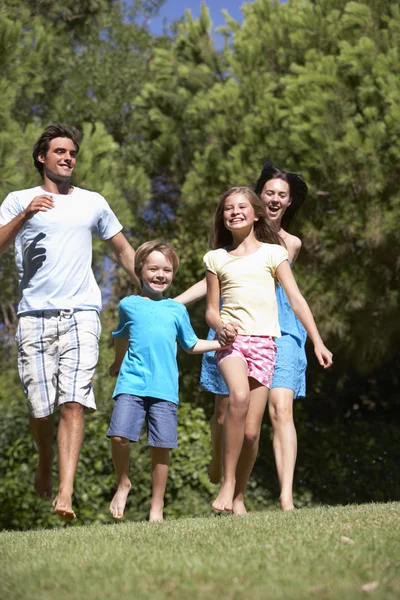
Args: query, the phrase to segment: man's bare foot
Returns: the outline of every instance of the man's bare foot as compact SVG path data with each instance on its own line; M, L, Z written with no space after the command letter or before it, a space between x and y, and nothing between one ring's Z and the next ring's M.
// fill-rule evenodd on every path
M127 500L131 487L131 483L128 479L127 481L119 483L117 490L110 504L109 509L112 515L116 519L121 519L123 516Z
M290 510L294 510L295 508L293 504L292 498L290 498L286 499L281 497L280 500L280 506L281 510L286 511Z
M48 467L45 469L39 465L35 475L34 486L35 491L39 496L41 498L45 500L51 500L53 495L52 490L53 486L52 477L52 469L50 465L50 471Z
M212 504L212 507L216 510L221 512L224 511L232 511L233 498L234 494L235 484L234 482L232 486L224 482L217 497Z
M222 472L221 467L219 464L212 459L209 464L208 467L208 474L210 482L214 484L219 484L221 481Z
M53 501L52 505L56 514L62 518L67 521L71 521L75 519L76 515L72 508L72 495L67 493L62 493L60 492Z
M235 516L239 516L246 515L248 514L246 509L245 507L244 500L242 499L235 498L232 505L232 511Z
M149 521L152 522L163 521L163 505L155 506L157 505L152 505L150 510L149 517Z

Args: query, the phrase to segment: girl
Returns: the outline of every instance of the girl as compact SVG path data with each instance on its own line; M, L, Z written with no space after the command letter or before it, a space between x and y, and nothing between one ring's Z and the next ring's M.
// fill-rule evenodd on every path
M117 331L113 332L116 341L114 362L109 369L110 376L119 375L113 396L116 401L107 435L112 441L112 456L119 485L110 505L110 511L115 519L122 519L131 485L129 477L130 442L138 441L143 424L146 420L149 447L152 460L152 495L149 521L163 521L164 497L169 467L169 449L177 447L178 370L176 359L176 343L177 339L185 351L192 354L218 350L229 343L229 333L222 333L219 341L199 340L193 330L185 307L171 299L164 298L163 294L171 284L179 265L179 260L174 247L160 239L142 244L138 249L135 258L135 272L142 285L142 296L130 296L123 299L119 306L119 322Z
M214 250L205 255L204 260L207 270L207 303L206 320L218 335L232 328L239 333L230 348L217 354L217 361L229 391L229 400L225 418L224 455L224 479L219 493L213 504L213 508L220 511L233 509L236 514L245 514L244 499L245 488L256 457L260 429L274 370L276 349L274 338L280 336L275 293L275 278L279 279L287 295L293 310L305 327L314 344L314 349L320 364L326 368L332 364L332 355L323 344L310 310L293 277L288 261L288 251L280 245L281 239L267 218L263 202L250 188L236 187L231 189L222 197L216 212L214 226ZM223 308L220 313L221 295Z
M275 370L268 401L269 414L273 428L273 446L280 487L280 502L282 510L293 510L292 488L297 449L297 440L293 417L293 399L305 395L305 374L307 363L304 345L308 334L293 313L282 286L278 284L276 290L281 337L276 339L277 351ZM255 186L255 191L264 202L269 219L285 243L289 256L289 262L292 267L299 254L301 247L301 240L288 232L307 195L307 186L300 175L284 171L274 167L272 161L267 161ZM215 394L215 410L210 422L212 439L212 458L209 468L210 480L217 484L221 478L221 461L222 431L228 400L228 389L219 371L213 353L204 354L202 363L201 384L203 388ZM210 332L209 338L213 337L214 332Z

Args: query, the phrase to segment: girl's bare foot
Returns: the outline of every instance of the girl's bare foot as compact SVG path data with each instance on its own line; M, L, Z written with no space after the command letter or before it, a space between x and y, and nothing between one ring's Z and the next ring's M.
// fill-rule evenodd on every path
M112 515L116 519L121 519L123 516L127 500L131 487L131 481L127 480L119 483L117 490L110 504L109 509Z
M72 494L65 492L59 492L53 501L52 505L56 514L65 520L70 521L74 520L76 517L76 515L72 508Z
M241 498L235 498L233 502L232 509L232 511L235 516L239 516L246 515L248 514L246 509L245 507L244 500Z
M208 467L208 474L210 482L214 484L217 484L221 482L221 466L212 459L209 464Z
M295 509L292 498L286 498L280 497L280 506L281 510L286 511Z
M221 487L220 491L217 497L212 504L212 507L216 510L221 512L224 511L232 511L233 498L234 494L235 487L235 483L233 481L233 485L227 484L229 483L224 482Z

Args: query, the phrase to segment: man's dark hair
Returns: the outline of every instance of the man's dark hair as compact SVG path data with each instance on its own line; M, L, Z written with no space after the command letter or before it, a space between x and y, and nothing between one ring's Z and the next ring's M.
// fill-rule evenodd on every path
M42 134L33 147L33 152L32 154L35 166L43 179L44 170L44 166L38 159L40 154L46 155L49 149L51 140L58 138L67 138L72 140L76 148L76 152L79 153L79 144L81 137L80 132L75 127L62 124L56 124L48 127Z

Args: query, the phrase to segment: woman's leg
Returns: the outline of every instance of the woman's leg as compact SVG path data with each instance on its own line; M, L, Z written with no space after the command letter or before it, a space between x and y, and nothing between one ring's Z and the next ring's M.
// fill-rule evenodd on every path
M280 504L282 510L290 510L294 508L292 494L293 480L297 451L297 438L293 418L293 406L294 392L286 388L274 388L270 391L269 400L269 412L270 418L273 428L273 447L276 465L280 486Z
M246 419L244 441L237 467L236 474L236 483L235 494L233 502L233 514L238 515L247 514L244 502L245 489L257 456L259 443L262 420L267 402L269 389L251 377L249 380L250 388L250 399L249 408Z
M168 476L170 460L169 455L169 449L151 446L149 446L149 449L152 461L152 494L149 521L162 521L163 519L164 498Z
M238 357L230 356L221 362L220 369L230 391L229 400L224 423L224 454L223 459L224 465L223 482L219 493L212 505L214 509L219 511L232 510L232 504L235 490L236 480L236 470L244 439L246 418L249 406L249 383L247 375L247 365L245 361Z
M210 420L210 425L212 449L212 457L208 467L208 473L210 481L216 484L221 482L222 472L222 462L223 430L223 426L228 405L229 400L229 396L217 395L216 393L214 404L214 412Z
M110 504L110 511L113 517L117 519L121 519L125 509L127 498L131 488L131 483L129 479L130 448L129 445L130 443L128 439L123 437L116 436L111 438L112 444L112 456L118 483L118 488Z

